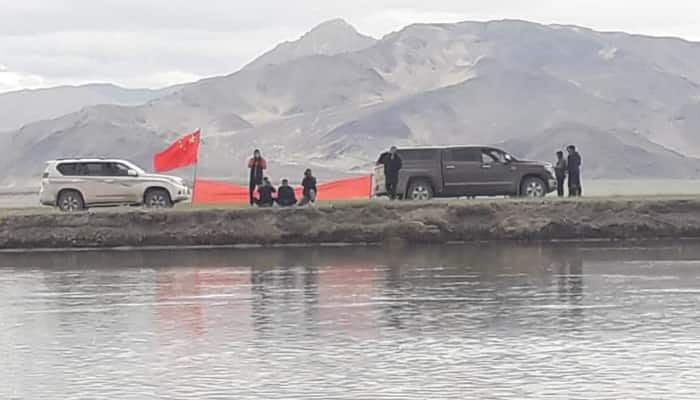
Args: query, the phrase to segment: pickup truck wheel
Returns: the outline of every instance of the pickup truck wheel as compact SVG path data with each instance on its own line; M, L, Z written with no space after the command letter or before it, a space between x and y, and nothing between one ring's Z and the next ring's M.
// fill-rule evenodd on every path
M522 181L520 193L522 197L535 198L540 198L546 196L547 192L545 183L542 179L535 177L529 177Z
M425 201L429 200L433 198L433 190L431 185L427 182L423 180L419 180L412 182L409 188L407 198L408 200L417 201Z
M169 194L166 190L160 189L151 189L147 191L144 197L144 202L146 207L151 208L171 208L173 205L171 198Z
M60 210L64 212L73 212L83 210L85 207L84 201L82 195L78 192L74 190L64 190L59 194L57 201L57 205Z

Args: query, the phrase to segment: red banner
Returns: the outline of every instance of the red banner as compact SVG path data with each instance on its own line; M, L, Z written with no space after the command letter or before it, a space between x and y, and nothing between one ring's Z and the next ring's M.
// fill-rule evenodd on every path
M249 201L248 187L219 181L202 180L197 179L194 191L193 202L197 204L247 204ZM363 176L361 177L349 178L332 181L320 184L317 187L318 191L317 200L322 201L363 199L369 199L371 195L371 176ZM297 198L301 200L301 187L295 187Z

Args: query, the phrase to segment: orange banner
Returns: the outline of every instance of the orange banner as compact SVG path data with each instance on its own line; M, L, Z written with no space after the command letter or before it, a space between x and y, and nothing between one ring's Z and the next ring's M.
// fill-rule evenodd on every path
M193 201L196 204L245 204L249 202L249 198L248 187L224 182L197 179L195 187ZM319 184L318 189L317 200L324 201L361 199L369 199L371 196L371 189L372 180L371 176L364 176L360 177L342 179ZM301 200L301 187L295 187L297 198Z

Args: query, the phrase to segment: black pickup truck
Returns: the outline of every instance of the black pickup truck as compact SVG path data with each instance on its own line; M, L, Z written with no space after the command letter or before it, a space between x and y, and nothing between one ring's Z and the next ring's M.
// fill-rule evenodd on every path
M553 167L550 163L518 160L510 154L497 148L481 146L456 146L452 147L416 147L399 149L398 153L404 164L400 172L397 192L402 198L410 200L428 200L434 197L517 196L530 197L543 197L556 190L557 186ZM375 196L387 195L383 166L377 165L374 171L373 189Z

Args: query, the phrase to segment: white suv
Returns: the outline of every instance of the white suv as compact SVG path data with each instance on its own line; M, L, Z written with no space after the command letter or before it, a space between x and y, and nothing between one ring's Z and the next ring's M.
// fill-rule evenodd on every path
M93 206L130 205L143 205L154 208L172 207L176 203L189 200L192 193L181 178L163 175L149 174L128 161L113 159L66 159L49 161L43 175L40 196L40 202L44 205L57 207L63 211L77 211Z

